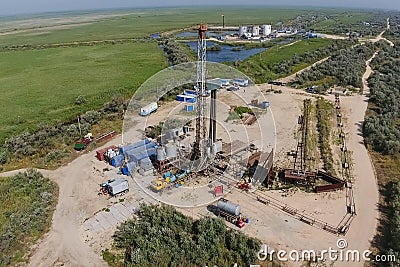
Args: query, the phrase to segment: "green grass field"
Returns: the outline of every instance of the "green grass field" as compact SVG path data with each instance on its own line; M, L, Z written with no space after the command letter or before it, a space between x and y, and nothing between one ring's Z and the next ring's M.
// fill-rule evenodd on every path
M18 133L26 129L34 129L42 122L48 124L59 122L69 119L87 110L100 108L104 103L109 101L116 94L120 93L130 95L150 76L167 66L167 62L158 46L154 41L144 43L130 43L114 45L85 46L77 47L7 52L0 53L0 100L1 104L0 109L0 126L0 140L3 141L5 137ZM83 105L75 105L75 99L80 95L84 95L88 101Z
M282 75L277 74L272 71L272 66L280 62L291 59L295 55L301 55L308 51L314 51L320 48L328 45L334 42L332 39L325 39L320 38L314 39L301 40L289 46L282 45L273 47L263 52L253 56L243 62L239 65L238 69L254 79L257 83L265 82L282 77ZM301 69L310 65L306 63L300 63L293 66L292 73L296 72Z
M135 14L111 18L90 24L63 29L49 31L47 28L37 29L24 33L6 35L0 36L0 46L20 44L33 44L54 43L78 41L97 40L127 38L139 38L148 37L151 33L169 31L194 26L200 23L206 23L209 25L222 25L221 13L225 15L225 25L234 26L241 24L270 24L275 25L277 22L290 21L294 22L297 16L308 16L308 15L322 12L318 9L290 8L264 7L257 8L235 7L214 7L212 8L187 8L165 9L131 10ZM335 9L325 9L322 13L329 15L343 12Z

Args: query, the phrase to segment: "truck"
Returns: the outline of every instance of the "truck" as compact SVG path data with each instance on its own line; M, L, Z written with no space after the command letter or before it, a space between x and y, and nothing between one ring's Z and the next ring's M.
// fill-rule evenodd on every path
M249 85L249 81L247 79L235 78L233 80L233 84L236 85L240 86L245 87Z
M117 196L118 194L125 193L129 191L129 184L127 180L125 179L116 179L107 184L107 189L108 193L112 196Z
M154 112L158 109L158 105L157 102L153 102L149 104L144 107L141 108L140 113L141 116L147 116L153 112Z
M241 213L241 207L238 205L223 198L221 198L217 203L217 207L216 212L217 210L217 215L222 217L226 220L239 227L239 228L243 228L245 226L245 222L248 222L248 218L247 220Z

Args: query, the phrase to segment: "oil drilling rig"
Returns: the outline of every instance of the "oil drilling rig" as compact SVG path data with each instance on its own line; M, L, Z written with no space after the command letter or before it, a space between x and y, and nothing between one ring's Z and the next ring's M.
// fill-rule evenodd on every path
M207 98L208 96L206 80L207 73L206 66L206 34L207 28L205 24L201 24L198 30L198 39L197 54L198 58L197 62L196 85L196 96L197 100L196 109L195 139L192 152L191 159L195 163L194 169L199 170L203 169L209 157L216 138L216 90L211 90L210 113L210 122L208 139L206 133L207 133L206 120Z

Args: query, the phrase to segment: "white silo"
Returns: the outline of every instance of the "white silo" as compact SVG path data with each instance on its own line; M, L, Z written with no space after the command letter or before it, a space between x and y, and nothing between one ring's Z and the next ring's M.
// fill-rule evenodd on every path
M259 35L260 31L260 27L258 26L253 26L252 31L252 36L259 36L260 34Z
M266 36L272 33L272 29L271 25L262 25L262 31L264 36Z
M245 34L246 34L248 29L247 30L247 26L239 26L239 36L241 36Z
M176 145L172 143L168 143L165 147L166 157L169 158L176 158L177 156L177 149Z

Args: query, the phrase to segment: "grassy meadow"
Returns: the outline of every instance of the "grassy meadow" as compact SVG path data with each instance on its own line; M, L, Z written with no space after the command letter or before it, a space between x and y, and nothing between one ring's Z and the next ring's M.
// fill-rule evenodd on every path
M148 78L168 65L156 42L141 42L112 45L86 46L63 48L55 48L40 50L14 51L0 53L0 98L1 104L0 109L0 126L0 141L4 141L5 137L26 129L35 129L37 125L43 122L50 124L63 121L91 109L98 109L116 94L125 94L129 96ZM80 95L86 96L87 102L82 105L76 105L75 100Z
M309 39L301 40L290 45L279 45L270 48L265 51L251 57L239 64L238 69L245 73L249 76L254 78L255 82L260 83L279 78L286 75L278 74L273 71L273 65L292 58L295 55L301 55L308 51L310 52L329 45L335 42L331 39L315 38L317 39ZM294 66L293 65L292 74L310 65L310 63L300 62Z

